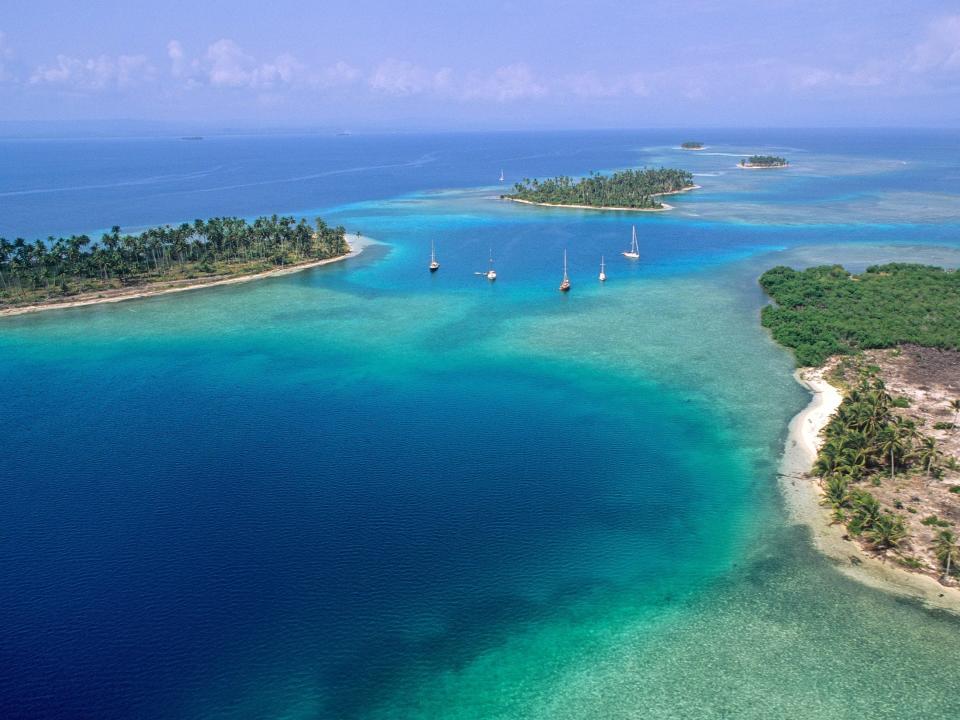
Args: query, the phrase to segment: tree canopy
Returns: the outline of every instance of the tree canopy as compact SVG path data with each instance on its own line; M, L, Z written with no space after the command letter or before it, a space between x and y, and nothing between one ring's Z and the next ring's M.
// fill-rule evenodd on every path
M95 242L85 234L29 242L20 237L12 242L0 237L0 306L29 302L93 291L211 275L240 274L292 263L330 258L349 251L344 227L330 227L319 217L312 226L304 219L274 216L257 218L252 224L241 218L220 217L172 226L155 227L136 234L123 234L117 225Z
M515 184L514 191L501 197L533 202L566 205L585 205L595 207L616 207L654 209L662 207L656 195L688 189L693 186L693 175L687 171L667 168L626 170L607 176L593 173L577 181L565 175L545 180L527 179Z
M688 149L700 149L704 147L704 143L700 141L686 141L681 144L681 148Z
M754 155L742 160L740 164L744 166L767 167L778 167L787 165L788 161L783 157L767 155Z
M812 267L801 272L782 265L767 271L760 278L760 285L776 304L762 308L762 321L777 342L792 349L800 366L822 365L830 355L851 354L863 349L892 347L905 343L949 349L960 349L960 273L930 266L896 263L870 267L861 275L852 275L839 265Z

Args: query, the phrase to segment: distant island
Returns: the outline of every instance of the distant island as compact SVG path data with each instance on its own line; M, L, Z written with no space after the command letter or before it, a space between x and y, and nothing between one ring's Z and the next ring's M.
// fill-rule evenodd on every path
M692 174L684 170L661 168L660 169L626 170L607 176L593 173L579 180L566 176L561 176L543 181L526 179L516 184L512 193L500 195L501 198L523 203L550 206L592 209L658 211L670 208L658 200L659 196L687 191L696 188Z
M223 217L149 229L137 234L122 234L118 225L95 242L87 234L28 242L19 237L13 242L0 237L0 314L14 314L51 305L80 304L153 294L163 289L167 291L315 266L347 256L351 251L343 226L331 227L318 217L311 225L305 219L275 216L258 218L251 224L242 218Z
M686 141L681 144L681 149L688 150L702 150L704 147L704 143L699 141Z
M785 167L790 164L785 158L777 156L761 155L753 155L740 161L739 166L743 168L778 168Z
M761 275L760 284L776 304L765 307L760 317L776 341L792 349L801 367L797 378L816 394L810 406L793 421L786 453L800 461L783 475L793 480L787 491L802 518L810 519L819 547L841 562L854 558L856 567L876 579L888 576L890 565L868 563L892 558L900 569L927 576L910 580L911 589L933 602L960 609L960 592L944 601L942 585L953 586L960 574L960 371L960 272L913 264L887 264L853 275L840 266L815 267L800 271L778 266ZM810 472L818 484L795 482Z

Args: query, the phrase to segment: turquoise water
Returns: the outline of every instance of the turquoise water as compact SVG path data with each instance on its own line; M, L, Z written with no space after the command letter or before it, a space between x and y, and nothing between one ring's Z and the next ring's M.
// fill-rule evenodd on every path
M908 259L960 266L956 177L960 177L960 147L945 133L725 133L704 154L674 151L675 132L461 136L213 138L198 144L161 140L0 142L0 235L38 235L185 220L218 213L317 212L380 241L354 260L282 278L121 304L7 319L0 327L3 498L0 504L0 705L9 717L564 718L950 718L960 712L955 683L960 651L957 620L856 585L836 572L785 519L774 476L788 420L808 399L790 376L792 362L759 328L757 275L770 265ZM520 207L495 200L497 176L585 172L631 164L679 164L696 172L703 190L674 199L671 214L622 215ZM735 170L738 152L781 150L795 166L777 175ZM568 249L574 288L568 297L557 293L562 249ZM637 224L643 261L633 266L618 257ZM500 277L493 286L478 276L492 247ZM426 273L431 238L438 243L441 272ZM601 253L607 257L609 282L595 283Z

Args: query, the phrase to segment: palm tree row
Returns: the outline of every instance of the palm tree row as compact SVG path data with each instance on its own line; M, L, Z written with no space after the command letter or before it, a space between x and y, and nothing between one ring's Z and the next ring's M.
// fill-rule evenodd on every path
M627 170L607 176L593 173L576 181L568 176L561 176L541 181L537 179L527 179L515 184L513 193L501 197L552 204L570 204L603 207L656 208L662 207L656 196L693 187L693 175L687 171L667 168L659 169Z
M818 456L815 466L816 473L825 479L839 474L855 482L869 472L884 469L893 477L898 471L916 465L932 476L938 471L941 454L934 439L921 435L914 421L900 417L891 411L892 399L885 389L883 381L875 377L864 377L846 397L824 430L825 442Z
M343 226L330 227L319 217L312 226L304 219L274 216L257 218L252 224L241 218L223 217L152 228L137 234L122 234L117 225L95 242L85 234L29 242L19 237L12 242L0 237L0 304L55 294L61 295L119 285L135 285L180 275L192 276L229 270L240 265L281 265L313 259L323 259L343 254L349 250Z
M880 474L890 473L892 479L897 473L916 467L931 477L943 471L939 464L943 457L934 439L920 433L912 420L905 419L892 412L892 400L880 378L868 373L862 375L857 385L844 399L824 430L825 441L815 462L814 471L824 482L824 503L833 509L833 521L845 524L850 535L863 538L875 549L882 552L899 547L908 535L903 516L882 509L879 500L867 490L854 485L872 474L878 484ZM946 530L938 534L934 551L941 566L948 575L956 565L960 552L953 532Z

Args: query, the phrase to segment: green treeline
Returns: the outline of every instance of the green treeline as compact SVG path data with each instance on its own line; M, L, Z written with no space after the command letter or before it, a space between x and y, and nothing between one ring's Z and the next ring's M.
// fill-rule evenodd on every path
M344 227L330 227L319 217L312 226L305 219L273 216L257 218L251 225L241 218L224 217L152 228L137 234L123 234L116 225L96 242L84 234L29 242L19 237L13 242L0 237L0 306L66 296L84 292L136 286L154 282L187 279L206 276L244 274L303 261L326 259L344 254L349 251Z
M681 144L681 148L688 149L700 149L704 147L703 142L699 141L686 141Z
M765 155L754 155L740 161L740 164L746 166L773 167L787 166L788 162L784 157Z
M514 192L500 197L542 203L652 209L662 207L656 196L693 187L693 175L685 170L661 168L660 169L626 170L607 176L594 173L579 180L566 176L561 176L543 181L526 179L514 185Z
M871 267L859 275L852 275L839 265L813 267L800 272L781 265L765 272L759 280L761 286L776 304L764 307L761 316L763 325L769 329L777 342L793 350L798 364L802 366L821 366L830 355L851 354L863 349L891 347L905 343L949 349L960 349L960 272L913 264L889 264Z
M899 547L908 534L903 516L889 509L883 509L878 499L862 485L867 481L879 486L881 477L914 470L932 477L941 476L944 457L933 438L922 434L913 421L899 417L890 409L896 405L881 380L870 372L862 372L859 382L843 400L823 432L825 439L814 466L814 472L825 481L824 503L833 508L833 521L845 524L850 535L862 538L881 551ZM947 571L951 573L958 551L955 534L948 529L937 533L934 554ZM940 528L950 525L935 518L924 523L935 522Z

